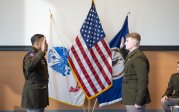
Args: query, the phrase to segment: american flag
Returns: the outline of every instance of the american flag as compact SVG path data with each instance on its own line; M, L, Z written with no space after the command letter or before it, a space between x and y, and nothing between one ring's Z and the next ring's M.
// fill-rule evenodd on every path
M111 57L112 59L112 54L108 44L106 40L105 39L105 34L103 30L97 13L93 2L92 1L92 5L86 19L85 20L80 30L80 34L76 37L75 42L72 46L70 51L69 54L69 62L74 74L76 77L79 83L86 95L88 99L92 99L106 90L111 87L112 83L112 75L111 77L112 71L112 62Z

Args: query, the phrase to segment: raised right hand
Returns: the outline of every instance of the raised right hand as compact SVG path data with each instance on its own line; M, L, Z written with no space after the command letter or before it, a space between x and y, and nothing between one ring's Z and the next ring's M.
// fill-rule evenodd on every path
M161 102L165 102L166 98L167 99L169 98L165 95L161 100Z
M46 38L44 37L42 42L41 45L41 49L44 53L46 50L46 46L47 48L46 43Z
M124 38L123 37L121 39L120 48L121 50L124 46Z

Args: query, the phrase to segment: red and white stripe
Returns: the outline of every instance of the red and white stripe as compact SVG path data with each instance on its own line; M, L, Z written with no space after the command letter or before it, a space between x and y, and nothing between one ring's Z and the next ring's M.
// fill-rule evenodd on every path
M80 34L80 36L76 38L75 43L71 48L70 52L69 53L69 61L72 68L76 76L84 91L85 91L88 98L94 96L102 91L111 85L112 75L111 77L112 71L112 61L111 59L112 55L109 47L105 39L104 38L95 45L90 49L87 48L86 44L81 36Z

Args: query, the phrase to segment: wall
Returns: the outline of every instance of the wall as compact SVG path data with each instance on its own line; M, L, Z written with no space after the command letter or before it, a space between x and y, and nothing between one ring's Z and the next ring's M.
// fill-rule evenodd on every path
M49 9L51 10L56 21L56 24L59 30L58 31L63 33L73 42L76 36L79 32L79 30L86 17L91 5L91 0L0 0L0 45L8 45L6 46L15 45L21 45L25 46L30 45L30 37L35 33L42 33L48 37L49 27L49 20L50 16ZM129 32L139 32L143 37L141 44L144 45L179 45L178 31L179 27L179 17L178 8L179 0L94 0L96 5L97 12L101 21L106 36L109 40L115 36L122 26L124 20L129 10L131 12L129 16Z
M30 37L35 33L44 33L48 38L49 26L49 8L50 8L55 18L57 27L60 29L59 32L63 32L66 37L70 38L70 41L74 41L75 38L78 33L81 26L89 10L91 4L90 0L18 0L0 0L0 46L26 46L30 45ZM171 46L175 45L179 45L178 31L179 27L179 17L178 8L179 0L149 0L151 1L143 0L137 0L133 1L129 0L94 0L96 5L97 11L107 38L110 39L115 36L122 26L123 22L128 11L132 12L129 16L129 28L130 32L135 31L140 33L144 37L142 40L142 45L156 46L163 45L167 45ZM21 97L21 93L24 81L22 71L22 60L25 53L24 51L0 51L0 111L7 110L16 110L21 109L20 104ZM149 84L152 101L148 106L149 109L161 109L160 103L160 99L166 88L170 75L175 72L176 65L176 61L178 61L179 51L146 51L145 53L149 59L151 67L150 74L150 84ZM68 109L82 109L65 105L53 100L50 100L50 106L47 108L51 110ZM119 103L113 105L104 107L103 109L119 109L124 107Z
M17 110L21 109L20 105L21 99L21 94L24 81L24 80L22 72L22 59L26 52L24 51L0 51L0 89L1 87L0 94L0 111L11 110ZM145 53L148 58L150 62L150 72L149 76L150 78L150 82L149 86L152 102L148 105L147 109L161 109L160 101L161 97L165 90L166 89L169 78L172 73L175 73L176 69L176 63L179 59L178 60L179 52L177 51L145 51ZM50 106L47 108L50 110L75 110L77 109L79 110L83 108L80 108L72 107L50 99ZM125 107L119 103L117 103L112 105L104 107L100 109L120 109ZM85 106L87 109L87 103L86 101ZM92 105L94 102L94 100L92 100ZM98 105L95 107L98 108Z

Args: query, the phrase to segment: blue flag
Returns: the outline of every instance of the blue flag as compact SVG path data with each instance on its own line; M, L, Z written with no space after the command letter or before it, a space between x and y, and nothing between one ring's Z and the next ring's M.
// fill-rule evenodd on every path
M97 98L99 103L99 107L112 104L118 102L122 100L122 83L124 68L124 57L123 59L122 55L119 50L119 45L120 47L122 37L123 37L125 42L126 38L126 34L130 33L129 32L128 25L128 16L126 16L126 18L122 27L122 28L114 38L110 41L109 45L111 49L112 53L112 61L113 71L112 76L113 86L109 89L103 93L98 96Z

